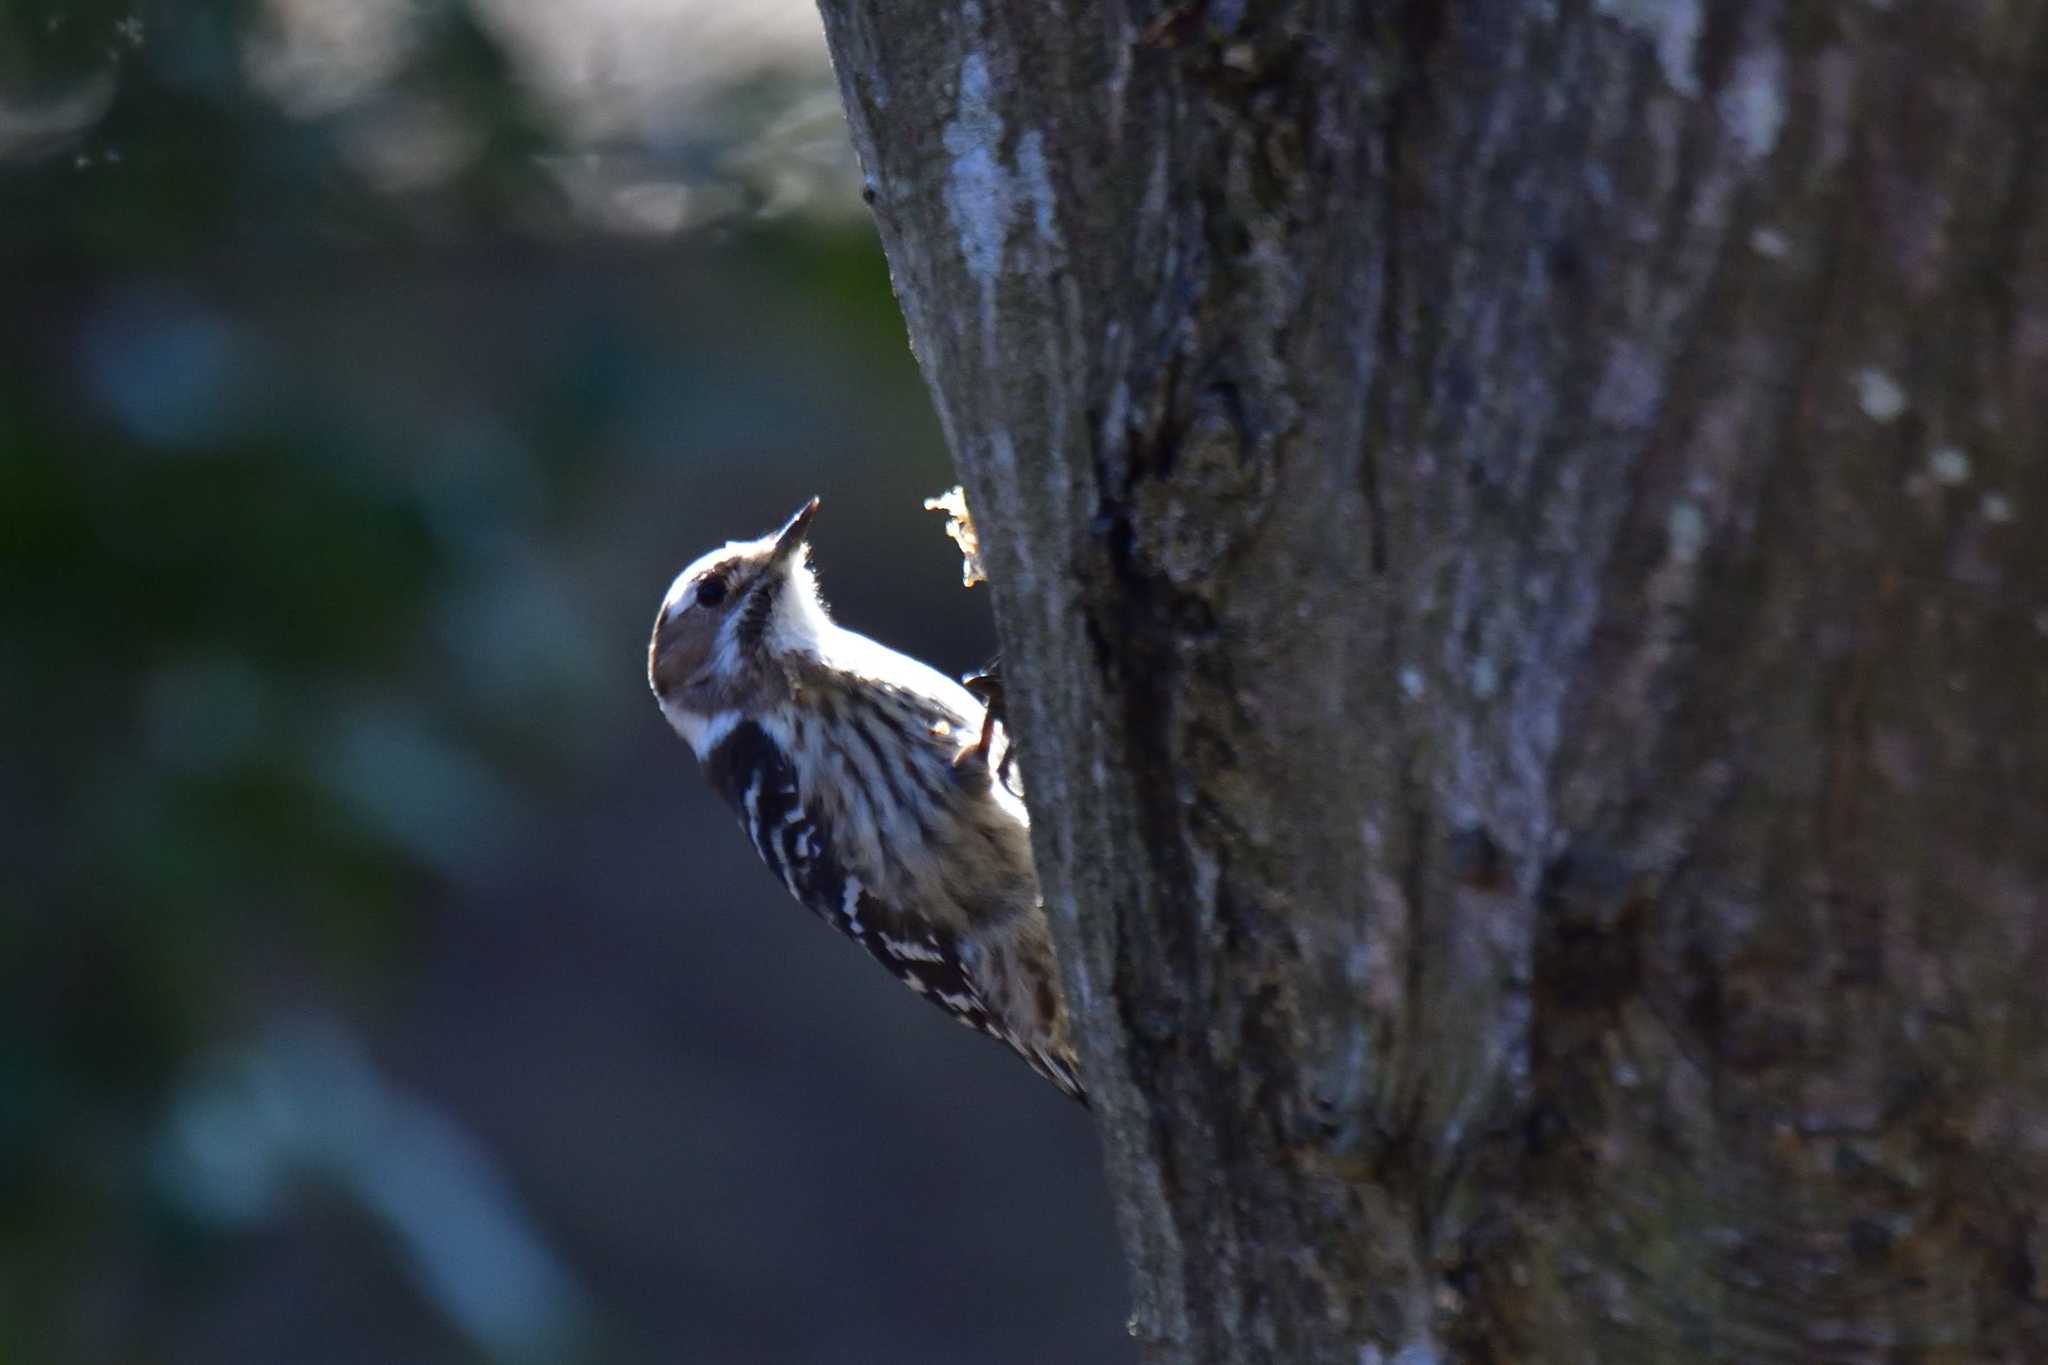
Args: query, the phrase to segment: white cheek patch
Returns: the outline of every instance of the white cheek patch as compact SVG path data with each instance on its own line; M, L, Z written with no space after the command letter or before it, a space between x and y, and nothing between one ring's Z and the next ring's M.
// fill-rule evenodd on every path
M819 601L814 572L806 560L799 559L788 568L788 580L781 585L768 631L768 644L772 652L783 655L819 655L829 633L835 630Z
M728 709L708 715L664 704L663 709L672 726L688 744L701 762L736 728L743 718L738 710Z

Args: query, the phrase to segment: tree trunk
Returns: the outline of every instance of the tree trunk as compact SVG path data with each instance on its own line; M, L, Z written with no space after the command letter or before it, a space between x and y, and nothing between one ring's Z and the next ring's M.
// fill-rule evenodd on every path
M846 106L904 311L983 534L1044 884L1081 1030L1148 1361L2045 1360L2048 1356L2048 114L2048 4L2040 0L1511 0L1126 4L822 0Z

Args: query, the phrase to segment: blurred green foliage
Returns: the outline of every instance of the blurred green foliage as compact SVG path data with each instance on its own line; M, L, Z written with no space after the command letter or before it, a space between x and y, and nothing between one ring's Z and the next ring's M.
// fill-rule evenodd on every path
M532 155L548 146L547 132L506 63L465 5L439 0L409 6L416 42L411 59L367 97L323 120L298 120L250 87L247 56L272 23L261 0L43 1L9 6L0 16L0 79L17 109L43 110L47 134L18 143L8 172L0 237L11 250L33 249L59 268L176 267L197 255L233 248L262 252L312 243L402 241L439 228L445 233L498 232L550 197L532 170ZM336 154L354 122L423 91L436 108L473 131L469 152L432 191L409 202L372 193ZM105 108L90 120L51 118L51 111L90 111ZM337 15L357 7L357 0L337 0ZM123 174L83 174L118 167Z

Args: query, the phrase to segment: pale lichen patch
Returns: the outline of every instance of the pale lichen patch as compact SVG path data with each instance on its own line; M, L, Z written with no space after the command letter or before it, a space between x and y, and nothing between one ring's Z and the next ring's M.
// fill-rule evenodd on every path
M1698 505L1690 500L1682 500L1673 505L1667 519L1667 531L1670 559L1679 564L1690 564L1696 561L1705 542L1707 533L1706 519Z
M1664 376L1660 363L1652 352L1630 339L1618 339L1610 346L1592 403L1594 417L1604 424L1625 430L1638 430L1646 426L1654 416L1663 394Z
M1748 240L1751 250L1760 256L1773 260L1783 260L1791 254L1792 246L1790 239L1781 230L1767 226L1759 226L1751 232Z
M1714 106L1747 162L1754 163L1766 159L1775 148L1785 120L1783 56L1774 45L1746 53L1736 60L1729 81L1716 98Z
M1910 405L1907 394L1890 375L1874 367L1864 367L1854 377L1859 406L1866 416L1881 424L1888 424L1902 415Z
M941 131L941 141L949 157L942 194L967 274L980 291L983 349L994 355L997 283L1004 272L1012 228L1028 207L1040 255L1025 262L1045 272L1056 267L1061 250L1056 214L1057 204L1042 132L1027 129L1015 138L1014 164L1005 157L1006 127L996 103L995 83L985 57L971 50L961 59L954 114Z
M1651 42L1666 82L1678 93L1689 97L1699 95L1699 84L1694 71L1695 56L1703 24L1702 10L1697 0L1596 0L1596 9Z
M1499 678L1497 665L1488 656L1480 655L1470 663L1470 682L1473 695L1481 699L1491 698L1498 689Z
M1968 454L1955 445L1942 445L1929 452L1927 460L1928 471L1935 481L1946 486L1958 486L1969 481L1972 465Z
M998 154L1004 125L993 104L991 81L986 61L979 53L969 52L961 63L955 117L945 125L941 139L952 160L944 193L967 269L986 294L998 273L1016 194Z
M1055 201L1043 145L1043 134L1032 129L1023 135L1018 144L1017 167L1033 212L1033 225L1038 240L1048 248L1057 247L1058 239L1055 215Z

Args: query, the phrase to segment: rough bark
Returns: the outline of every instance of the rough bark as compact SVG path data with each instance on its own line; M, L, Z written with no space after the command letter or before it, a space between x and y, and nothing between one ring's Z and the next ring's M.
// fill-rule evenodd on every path
M2048 462L2048 5L2038 0L1603 0L1135 5L822 0L849 118L905 315L983 533L1038 845L1128 1250L1147 1361L2048 1360Z

